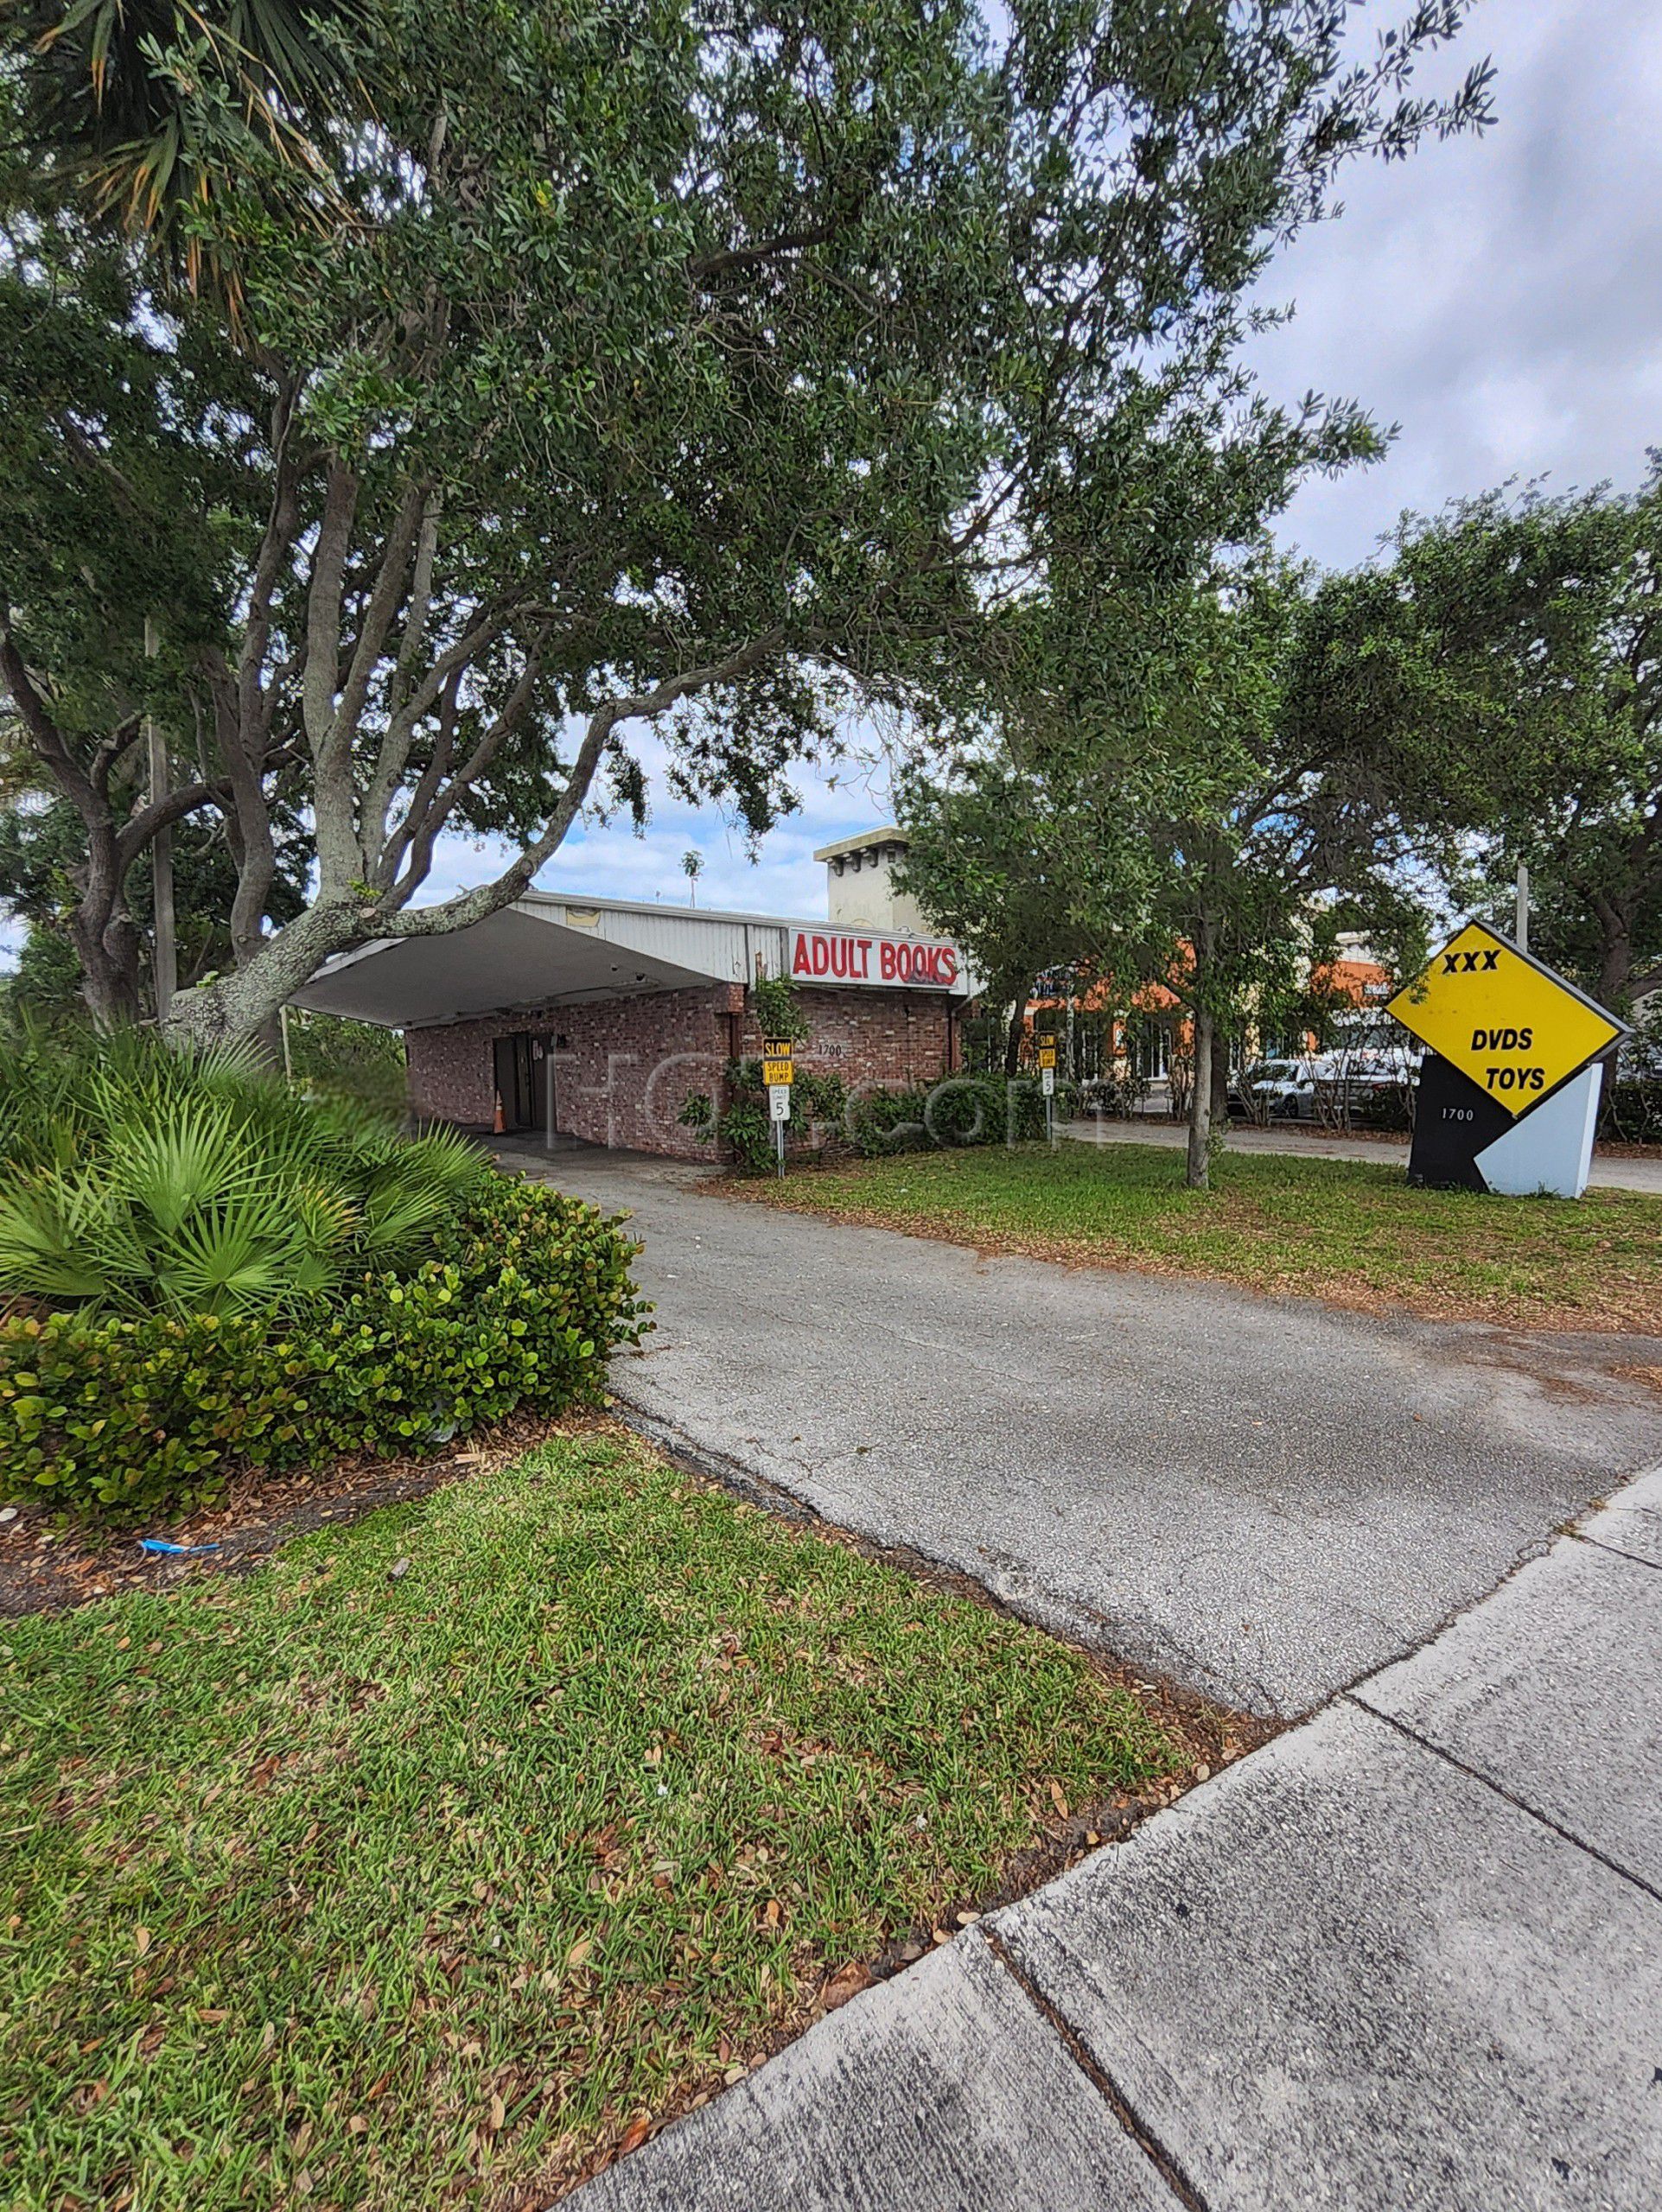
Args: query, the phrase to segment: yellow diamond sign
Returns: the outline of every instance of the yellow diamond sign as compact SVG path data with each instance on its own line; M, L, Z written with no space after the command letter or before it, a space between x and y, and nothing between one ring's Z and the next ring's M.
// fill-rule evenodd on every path
M1531 1109L1625 1033L1625 1026L1549 969L1481 925L1470 924L1438 953L1423 975L1392 997L1385 1009L1426 1046L1452 1065L1514 1117Z

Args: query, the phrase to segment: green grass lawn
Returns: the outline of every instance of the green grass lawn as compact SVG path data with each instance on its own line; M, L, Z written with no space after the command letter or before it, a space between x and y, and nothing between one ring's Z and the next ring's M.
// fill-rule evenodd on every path
M0 2200L15 2208L398 2207L539 2202L654 2115L711 2088L814 2011L825 1975L984 1897L1060 1817L1173 1768L1179 1750L1141 1705L1073 1650L679 1475L632 1440L605 1428L556 1439L519 1465L295 1542L266 1569L0 1626Z
M996 1249L1108 1266L1210 1276L1264 1291L1319 1297L1372 1311L1395 1304L1435 1318L1474 1317L1515 1324L1662 1333L1662 1199L1624 1192L1593 1190L1577 1202L1410 1189L1400 1157L1383 1164L1224 1152L1208 1194L1185 1190L1181 1154L1159 1147L1062 1141L1053 1154L1042 1147L904 1154L731 1188L763 1201Z

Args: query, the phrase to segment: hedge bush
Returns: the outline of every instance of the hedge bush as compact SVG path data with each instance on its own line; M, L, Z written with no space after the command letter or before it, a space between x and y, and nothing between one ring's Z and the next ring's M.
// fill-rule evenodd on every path
M280 1314L99 1316L70 1310L0 1318L0 1496L47 1497L71 1511L115 1518L204 1502L244 1470L285 1470L357 1452L417 1454L436 1450L458 1433L522 1408L549 1415L599 1398L606 1352L647 1327L628 1268L637 1249L597 1209L537 1185L490 1177L436 1238L436 1255L403 1273L377 1273Z
M950 1077L928 1088L864 1092L850 1101L846 1124L850 1142L865 1156L935 1147L951 1147L1038 1140L1047 1133L1046 1103L1038 1082L1032 1079L966 1074ZM1071 1086L1060 1085L1054 1105L1058 1120L1068 1119L1078 1103Z
M1038 1080L975 1074L953 1075L929 1086L850 1091L840 1075L798 1069L793 1092L792 1147L799 1148L805 1133L812 1132L822 1151L850 1147L866 1158L900 1151L1035 1141L1047 1134L1045 1101ZM708 1093L689 1092L678 1117L706 1141L724 1142L742 1173L771 1173L776 1160L775 1144L761 1084L761 1063L755 1059L729 1062L725 1074L730 1103L720 1116ZM1070 1083L1058 1085L1054 1108L1060 1122L1079 1111L1079 1092Z

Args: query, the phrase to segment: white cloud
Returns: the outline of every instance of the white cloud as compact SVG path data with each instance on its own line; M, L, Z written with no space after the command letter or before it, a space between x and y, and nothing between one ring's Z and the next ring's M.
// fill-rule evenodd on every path
M1334 565L1362 559L1404 506L1426 509L1516 476L1549 475L1552 486L1638 482L1648 444L1662 441L1662 12L1652 0L1508 0L1475 10L1458 59L1493 54L1499 122L1488 135L1430 147L1404 164L1370 165L1348 174L1343 217L1308 234L1270 270L1265 296L1297 304L1293 322L1258 342L1253 359L1274 395L1294 400L1309 389L1353 396L1402 435L1380 466L1305 488L1287 516L1282 535Z

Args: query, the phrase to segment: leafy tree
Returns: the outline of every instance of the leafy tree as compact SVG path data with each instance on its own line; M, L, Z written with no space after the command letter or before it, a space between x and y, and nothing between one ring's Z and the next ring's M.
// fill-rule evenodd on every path
M1605 1002L1623 1006L1636 969L1662 955L1662 471L1656 457L1640 492L1625 497L1604 486L1558 497L1507 487L1453 504L1436 517L1404 516L1386 561L1324 585L1310 633L1310 690L1322 691L1328 726L1372 733L1404 818L1464 901L1510 921L1507 885L1519 860L1528 863L1538 913L1531 944L1582 977Z
M800 8L640 0L578 18L521 0L389 0L331 29L332 51L368 102L356 127L319 133L328 188L302 209L261 193L190 219L203 238L235 238L242 350L206 347L213 301L91 299L91 257L55 278L111 349L150 346L155 422L176 439L179 365L206 346L191 462L232 466L227 501L184 506L213 518L203 619L169 628L175 697L156 709L182 732L202 702L202 804L223 804L239 862L232 973L175 1001L175 1032L199 1039L252 1033L328 956L360 944L466 927L528 886L596 788L640 798L627 727L664 721L682 788L731 803L753 828L771 818L792 760L828 741L848 700L922 712L982 661L988 630L1060 562L1186 558L1182 536L1216 537L1219 507L1369 448L1355 410L1314 404L1291 417L1251 398L1234 359L1250 290L1278 243L1323 211L1341 162L1484 119L1487 73L1479 67L1446 103L1409 91L1414 63L1458 30L1460 4L1422 4L1371 65L1346 62L1342 0L1033 2L992 25L969 0ZM54 773L67 775L59 707L78 669L25 589L8 579L7 679ZM294 772L316 836L317 882L305 912L267 935L281 779ZM505 831L520 849L494 880L421 908L436 840L451 830ZM78 421L102 454L134 402L101 364ZM60 578L91 517L41 517ZM94 481L58 409L48 433L83 499ZM13 46L25 82L44 60Z
M895 779L895 815L909 842L895 873L899 886L913 894L933 926L955 939L985 983L986 1004L1002 1015L1008 1009L1003 1052L1006 1075L1017 1072L1027 1001L1039 974L1079 957L1082 949L1053 817L1056 801L1043 776L1022 768L1003 750L966 750L943 761L912 760Z
M84 824L69 801L36 791L9 798L0 785L0 912L28 929L12 996L44 1015L86 1017L82 969L75 956L74 915L87 864ZM226 918L236 893L238 872L221 814L205 810L178 824L172 838L178 975L185 988L232 962ZM149 849L137 853L125 880L133 970L124 981L134 1008L143 1017L153 1012L152 947L147 923L154 901ZM273 919L286 920L302 910L310 859L309 837L292 816L281 825L278 869L267 908Z
M944 786L911 779L902 815L914 840L907 877L927 910L958 893L957 925L977 949L1008 943L1050 947L1037 966L1084 960L1130 1003L1149 984L1171 992L1193 1037L1187 1180L1205 1188L1229 1036L1252 1024L1302 1023L1340 927L1363 918L1373 936L1414 932L1418 913L1401 877L1404 850L1382 804L1377 766L1364 747L1338 747L1306 717L1296 680L1310 580L1264 558L1148 613L1136 686L1116 685L1092 661L1090 640L1099 630L1091 595L1070 590L1044 610L1025 667L1049 671L1006 717L997 753L970 757Z
M150 307L132 256L89 231L52 175L31 172L12 146L0 156L0 799L19 804L5 893L25 912L40 904L38 871L17 847L49 833L64 889L49 902L73 942L87 1002L103 1027L135 1017L142 1007L141 934L131 880L158 833L229 798L209 726L205 664L226 651L237 626L236 597L263 524L264 483L245 465L242 419L255 385L246 361L223 343L217 316L189 304L163 322ZM150 791L147 733L151 717L162 730L171 771L166 791ZM237 925L249 944L258 943L267 912L264 899ZM19 92L19 75L0 70L0 120ZM29 810L47 798L68 811L31 827ZM281 784L263 763L274 805L283 805Z

